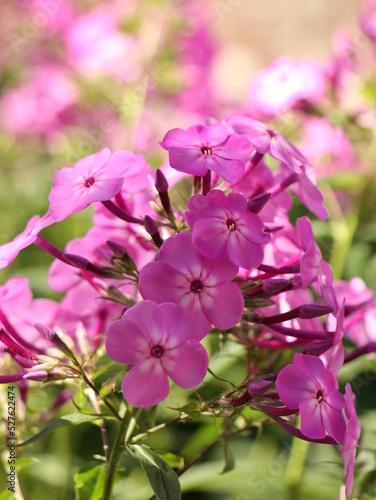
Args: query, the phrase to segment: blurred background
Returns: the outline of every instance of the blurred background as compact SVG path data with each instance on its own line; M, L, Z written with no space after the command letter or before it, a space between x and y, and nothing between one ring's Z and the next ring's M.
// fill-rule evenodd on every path
M333 262L337 279L361 276L369 287L376 289L376 224L374 212L376 197L372 165L376 150L374 136L375 73L376 63L373 41L360 22L363 4L360 0L339 0L307 2L296 0L214 0L209 2L153 0L96 1L90 0L3 0L0 9L1 30L0 73L0 245L19 234L33 214L44 214L48 208L48 196L54 172L65 166L73 166L80 158L106 147L142 153L154 168L164 163L167 156L158 144L168 129L222 118L228 113L240 112L271 123L299 144L313 162L324 193L328 194L332 224L316 221L314 225L324 256ZM338 498L343 478L341 458L334 449L297 442L276 426L267 426L262 434L233 439L232 445L237 459L235 470L223 475L224 449L217 448L201 463L181 478L185 498L236 500L312 499L331 500ZM72 429L64 428L23 449L19 456L19 478L27 500L74 499L73 475L101 449L99 429L89 423ZM374 359L368 359L345 370L343 377L354 379L367 448L362 455L363 473L362 499L373 499L376 442L375 425ZM172 455L181 449L187 458L192 457L220 430L219 422L203 421L160 433L148 442L155 450L168 448ZM0 270L0 285L13 276L28 276L35 297L60 297L49 289L46 280L50 261L38 248L29 247L8 268ZM70 239L83 236L92 225L90 209L45 230L44 235L62 250ZM150 497L142 471L131 461L124 462L130 476L116 486L114 498L136 500ZM28 407L36 425L24 430L29 436L36 432L40 413L51 406L57 395L53 387L35 390ZM220 376L230 369L236 374L236 356L232 353L215 372ZM266 78L262 71L283 56L284 71L271 70ZM285 89L291 74L307 92ZM298 76L299 62L309 65L309 70ZM75 411L72 403L66 403L62 414ZM0 469L0 485L5 485L5 468ZM269 90L265 98L258 92L258 85ZM315 121L324 115L330 118L328 123ZM295 216L305 213L297 206ZM165 417L172 414L164 407Z

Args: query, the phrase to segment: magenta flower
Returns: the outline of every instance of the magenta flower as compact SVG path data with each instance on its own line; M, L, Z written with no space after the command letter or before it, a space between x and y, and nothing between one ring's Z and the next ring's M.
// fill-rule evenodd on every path
M35 242L40 231L55 222L48 211L43 217L36 215L29 220L24 231L15 237L13 241L0 246L0 268L7 267L18 255L21 250L29 246Z
M242 160L246 159L251 153L253 149L248 139L235 134L230 134L227 128L219 123L208 127L201 125L197 125L190 127L186 130L178 128L173 129L168 132L160 143L163 148L169 151L169 160L171 167L179 171L185 172L197 176L204 176L209 170L215 172L224 179L231 184L239 181L245 173L245 165Z
M191 233L179 233L165 241L158 254L157 260L148 264L141 270L139 278L139 289L142 296L146 299L150 299L159 304L170 302L183 306L191 315L195 322L194 337L199 341L211 330L212 324L219 329L224 330L234 327L241 318L244 307L243 297L237 285L231 281L237 274L238 268L227 259L223 260L211 260L201 255L194 246Z
M350 384L346 384L345 389L345 406L343 412L346 424L346 431L344 437L341 453L343 458L345 472L346 496L348 499L353 489L354 471L354 466L357 444L360 437L361 430L354 404L354 396Z
M254 147L258 155L262 156L267 153L281 162L281 166L282 172L288 177L296 173L296 182L291 185L290 189L297 194L304 204L319 218L324 219L328 218L328 213L323 204L323 197L317 186L317 182L315 174L307 159L294 145L289 142L285 136L256 120L240 115L229 115L225 120L235 133L246 136Z
M169 303L159 305L146 299L127 310L121 320L114 321L108 329L106 341L106 348L109 355L118 362L130 365L135 365L125 376L122 383L122 389L125 399L134 406L144 408L156 405L167 397L169 393L169 377L179 386L185 389L192 389L201 383L205 376L209 361L205 348L195 339L194 322L189 313L179 306Z
M72 214L85 208L94 202L110 200L115 194L119 192L123 184L125 175L128 169L133 165L135 158L133 154L127 151L118 151L112 154L108 148L104 148L99 152L93 155L89 155L81 160L72 168L64 168L60 170L55 174L52 185L52 189L49 196L51 214L54 220L60 221Z
M212 190L206 196L198 195L192 196L188 202L189 211L185 213L186 220L193 230L193 242L201 254L210 259L222 259L228 256L235 265L248 269L260 265L264 254L262 246L270 242L270 235L263 232L264 225L260 217L248 209L246 198L239 193L231 193L226 197L221 190Z
M323 439L327 434L335 439L338 443L342 443L346 427L345 422L340 412L346 404L343 395L337 391L336 379L330 370L326 369L321 359L315 356L298 353L294 355L294 364L287 365L279 374L276 381L276 388L282 401L288 409L300 411L301 421L301 432L310 439Z
M322 254L316 241L312 230L311 221L305 216L297 219L296 224L304 253L301 259L301 279L303 288L307 288L309 284L317 282L321 295L325 304L333 308L333 314L337 314L338 310L338 304L333 284L333 272L329 264L322 258Z

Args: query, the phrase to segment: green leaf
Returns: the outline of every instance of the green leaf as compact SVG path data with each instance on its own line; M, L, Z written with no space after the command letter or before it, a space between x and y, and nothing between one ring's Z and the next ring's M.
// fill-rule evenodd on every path
M152 449L145 445L139 445L127 445L128 450L134 457L138 459L158 500L181 500L181 490L178 477L171 467L156 453Z
M225 461L225 465L221 473L222 474L223 474L232 470L235 468L235 457L232 448L229 443L225 440L224 445Z
M184 460L182 456L173 453L167 452L162 452L158 451L158 455L165 461L167 462L169 466L173 468L178 469L182 468L184 465Z
M94 462L87 465L74 476L75 486L76 500L100 500L102 499L105 482L105 464L98 464Z
M122 382L127 372L126 370L122 370L117 376L116 378L114 390L117 392L121 393L122 391Z
M38 433L29 439L17 445L19 447L25 446L34 442L45 436L45 435L54 430L63 426L70 425L77 425L86 422L90 422L104 417L102 416L95 415L77 414L71 414L64 416L53 422L48 425Z
M183 412L193 418L199 418L201 414L201 412L196 402L191 402L181 407L168 407L171 409L179 412Z

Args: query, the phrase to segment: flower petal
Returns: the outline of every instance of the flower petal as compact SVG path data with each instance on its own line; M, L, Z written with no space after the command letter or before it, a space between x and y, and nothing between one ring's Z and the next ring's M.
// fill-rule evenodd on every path
M186 344L165 353L162 359L163 368L173 381L179 386L185 389L190 389L195 387L201 383L205 376L209 361L208 355L204 347L196 341L193 340Z
M325 429L323 424L322 419L320 408L320 403L314 398L309 398L311 399L306 399L300 403L299 407L301 419L301 432L309 438L314 439L323 439L326 435Z
M160 360L155 358L149 358L134 366L125 376L122 383L122 391L125 399L133 406L145 408L153 406L165 399L169 393L169 381L167 375L163 369Z

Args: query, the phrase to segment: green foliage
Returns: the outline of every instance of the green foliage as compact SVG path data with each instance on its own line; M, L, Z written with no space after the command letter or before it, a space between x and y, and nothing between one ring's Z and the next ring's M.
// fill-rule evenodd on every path
M176 474L166 461L164 460L156 453L152 449L145 445L128 445L127 449L134 457L138 459L158 500L180 500L181 496L181 492L179 480Z

